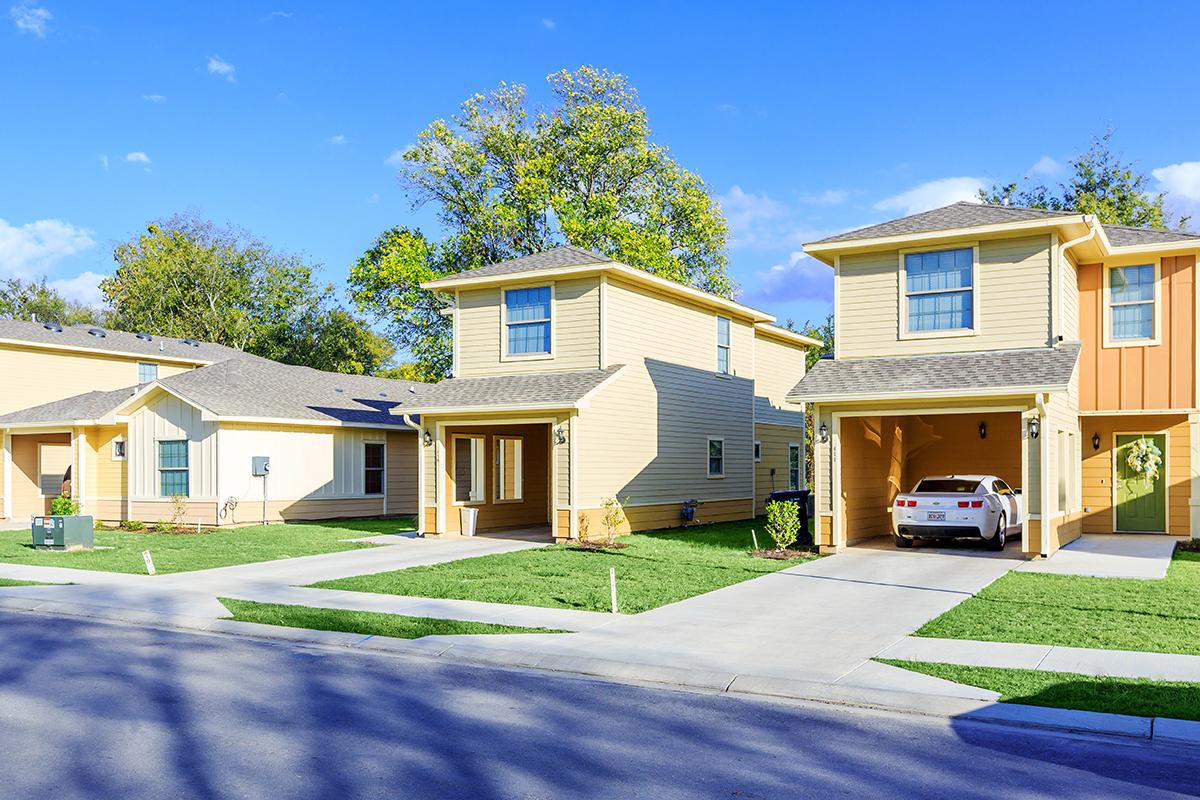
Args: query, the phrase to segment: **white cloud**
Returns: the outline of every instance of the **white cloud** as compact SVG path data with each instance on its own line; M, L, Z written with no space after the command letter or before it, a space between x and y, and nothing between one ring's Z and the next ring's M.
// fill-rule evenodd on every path
M1152 170L1151 175L1159 182L1161 189L1167 192L1171 198L1196 202L1200 202L1200 161L1190 161L1170 165Z
M62 220L50 219L40 220L19 226L10 225L6 220L0 218L0 276L18 276L31 277L34 273L49 271L60 260L88 249L95 245L92 231L74 226Z
M151 160L145 152L137 151L126 154L123 160L128 163L134 163L146 165L150 164Z
M384 161L384 164L394 169L398 169L405 163L404 158L405 150L398 149L393 151Z
M271 11L268 18L277 18L288 19L293 16L293 12L281 11Z
M556 23L554 19L548 18L541 18L541 24L545 29L550 30L554 30L556 27Z
M831 302L833 294L833 276L830 268L800 251L793 251L786 263L774 265L765 271L756 273L759 285L749 293L749 299L754 302L787 302L803 300Z
M143 94L142 97L143 101L149 102L155 104L160 104L165 103L167 99L166 96L159 94Z
M68 299L90 306L96 306L103 305L105 298L99 287L100 282L108 276L90 271L86 271L72 278L66 279L58 279L49 281L50 286Z
M49 24L53 19L53 15L48 9L30 4L22 4L11 6L9 15L18 31L36 36L44 39L49 29Z
M849 198L849 192L846 190L825 190L815 194L800 195L799 202L814 205L838 205L843 203Z
M906 191L875 203L874 208L881 211L896 211L908 215L918 213L962 201L978 201L978 192L989 183L985 178L963 177L942 178L926 182Z
M231 64L223 60L217 55L213 55L208 58L207 65L207 70L209 74L216 75L223 78L230 83L236 82L236 68Z
M369 204L377 204L380 200L380 194L378 192L370 194L366 201Z
M719 203L730 228L730 247L743 247L768 250L793 248L816 237L817 231L800 223L797 212L788 205L765 194L758 194L744 191L739 185L733 185L727 193L718 196Z
M343 145L347 143L347 138L342 134L338 134L333 136L328 140L330 144L337 145Z
M1062 163L1047 155L1043 155L1038 161L1029 168L1028 173L1031 175L1037 175L1052 176L1060 174L1064 168Z

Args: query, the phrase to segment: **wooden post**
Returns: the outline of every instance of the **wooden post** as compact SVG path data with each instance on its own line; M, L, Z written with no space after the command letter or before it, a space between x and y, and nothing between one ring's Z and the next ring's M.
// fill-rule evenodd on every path
M618 614L617 588L616 587L615 568L610 566L610 582L611 604L613 614Z

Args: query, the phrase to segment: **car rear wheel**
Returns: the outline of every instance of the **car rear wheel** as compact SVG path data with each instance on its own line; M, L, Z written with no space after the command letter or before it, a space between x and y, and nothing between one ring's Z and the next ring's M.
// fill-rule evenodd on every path
M1005 548L1007 527L1005 515L1002 512L998 518L996 531L991 539L987 541L988 549L995 551L1001 551Z
M913 545L913 540L895 533L894 538L896 547L901 548L911 548Z

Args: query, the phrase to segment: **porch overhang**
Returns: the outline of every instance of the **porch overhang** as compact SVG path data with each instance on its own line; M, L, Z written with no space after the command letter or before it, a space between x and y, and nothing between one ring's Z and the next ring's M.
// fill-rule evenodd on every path
M623 369L623 365L614 365L605 369L469 378L451 378L416 391L389 410L392 415L421 417L474 414L573 412L586 407L590 399L617 378Z

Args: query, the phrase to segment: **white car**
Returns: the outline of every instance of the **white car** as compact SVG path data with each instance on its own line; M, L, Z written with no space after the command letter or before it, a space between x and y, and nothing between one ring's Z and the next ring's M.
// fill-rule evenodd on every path
M896 547L911 548L914 539L981 539L993 550L1003 550L1009 535L1020 535L1024 519L1020 490L1014 490L998 477L987 475L948 475L922 478L911 492L897 495L892 509L893 531Z

